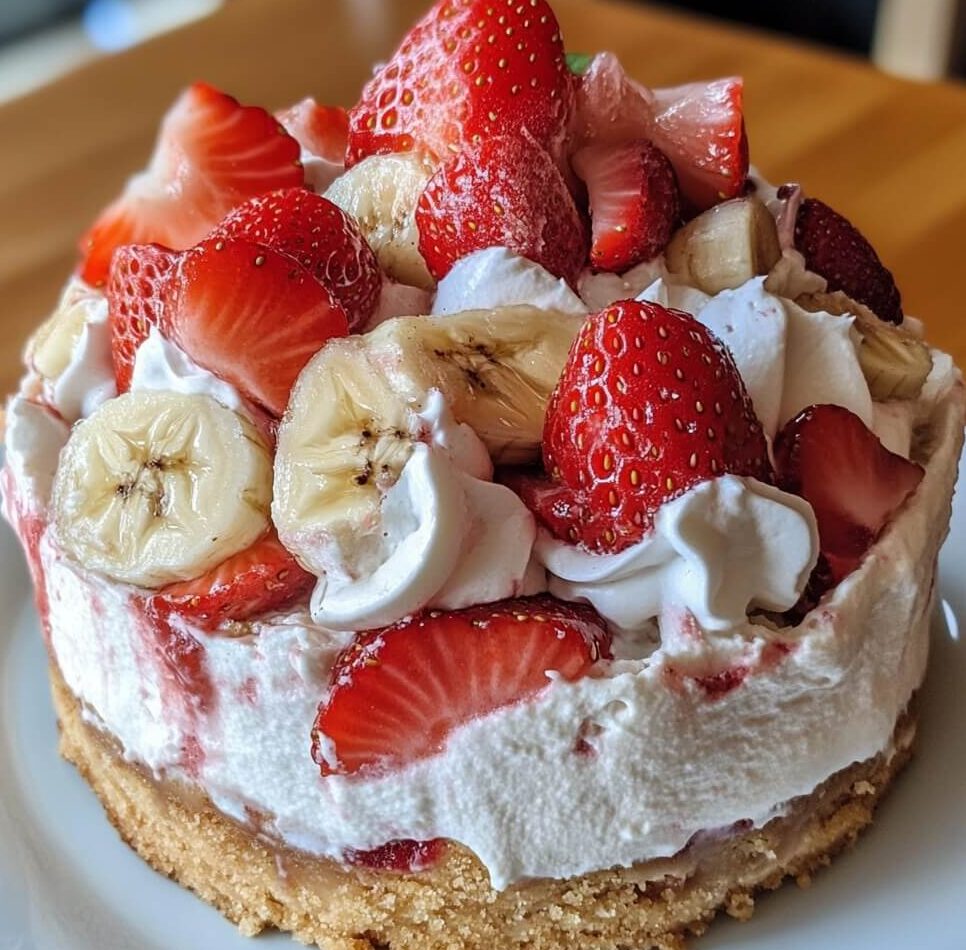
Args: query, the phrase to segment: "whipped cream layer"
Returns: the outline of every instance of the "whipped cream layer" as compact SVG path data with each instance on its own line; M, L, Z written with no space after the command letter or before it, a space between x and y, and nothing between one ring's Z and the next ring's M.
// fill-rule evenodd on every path
M372 848L394 838L450 837L478 853L498 889L526 877L559 877L674 854L699 830L730 827L737 821L765 822L835 771L887 750L896 718L920 683L925 665L935 557L944 534L962 437L963 389L946 375L919 407L920 421L930 421L926 473L920 488L856 571L798 627L780 631L751 623L733 637L707 636L685 619L667 626L660 646L644 658L616 660L578 683L553 682L537 700L503 710L455 731L443 753L381 778L321 777L308 752L309 733L333 660L349 638L317 628L303 611L252 623L247 637L227 638L189 631L203 646L214 700L203 706L166 668L156 637L124 587L85 575L45 541L40 547L49 598L54 655L67 683L88 708L90 718L119 739L127 756L166 776L195 781L223 811L240 819L259 813L262 831L310 853L339 858L347 848ZM19 472L12 466L16 493L32 491ZM590 735L590 753L576 739ZM189 762L185 749L201 751Z

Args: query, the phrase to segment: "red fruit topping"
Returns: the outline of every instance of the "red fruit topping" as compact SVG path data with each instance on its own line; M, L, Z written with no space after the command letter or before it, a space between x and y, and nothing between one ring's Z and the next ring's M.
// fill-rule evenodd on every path
M224 620L243 621L271 611L285 608L307 594L314 585L315 578L300 567L273 531L247 549L229 558L198 578L170 585L159 591L154 598L156 603L185 618L203 630L214 631Z
M739 78L728 78L705 83L696 83L670 88L654 90L655 112L651 137L673 164L684 201L696 214L722 201L742 195L749 168L748 144L743 117L743 81Z
M166 303L164 321L165 333L197 363L236 386L244 394L278 417L284 411L292 385L303 367L328 339L348 333L346 313L330 292L291 259L269 249L240 241L217 240L206 241L183 256L176 279L171 282L172 298Z
M230 213L208 239L240 239L267 247L294 260L326 287L345 309L351 330L358 329L369 320L378 301L383 278L375 256L353 220L340 208L325 198L301 188L292 188L253 198Z
M348 848L343 855L344 859L349 865L384 871L393 871L403 873L416 873L427 869L435 865L444 855L446 840L438 838L427 841L416 841L408 839L398 839L371 850L363 851Z
M109 308L112 357L118 392L123 393L129 389L136 351L148 336L151 328L160 326L170 291L169 283L180 259L181 254L156 245L125 245L117 249L112 258L106 292Z
M337 660L331 674L332 689L320 708L313 732L312 754L324 775L393 770L441 751L452 731L467 722L540 693L551 684L547 670L572 681L587 674L600 657L609 656L610 640L602 621L593 610L542 596L513 600L446 613L432 611L385 628L360 633Z
M900 294L892 274L883 264L869 241L843 216L818 199L808 198L801 203L795 224L795 246L804 256L807 268L825 278L830 291L841 291L869 308L883 321L898 324L904 320Z
M730 354L712 333L691 316L650 303L622 301L588 318L575 341L548 408L543 443L545 468L553 480L573 493L572 505L585 514L560 531L566 517L548 518L540 508L536 512L556 534L601 552L617 552L644 537L658 508L698 483L728 473L772 480L764 434ZM562 495L552 501L558 512L566 511Z
M349 143L346 162L349 167L371 154L420 151L438 160L464 147L504 133L526 134L553 152L562 138L573 100L572 80L567 68L557 19L546 0L531 0L510 4L488 0L440 0L407 36L391 59L364 88L359 102L349 113Z
M276 113L276 119L302 146L314 155L331 162L341 164L344 160L348 139L348 112L342 107L320 105L310 96L288 108Z
M826 559L833 586L853 571L899 508L918 486L924 474L920 466L889 451L855 414L840 406L818 405L805 409L778 433L774 447L779 486L806 499L814 509L818 525L821 552Z
M435 278L442 279L457 260L473 252L493 246L504 246L542 265L550 272L574 284L586 258L586 241L583 223L563 178L547 151L530 140L498 135L469 148L439 168L428 183L417 204L416 219L420 235L419 248Z
M147 170L130 180L124 192L102 214L81 240L81 277L91 285L100 285L106 278L112 253L119 244L154 243L181 250L194 245L233 208L249 197L279 188L301 185L304 177L299 159L300 147L268 112L258 107L242 106L233 98L204 83L195 83L182 94L163 120L155 151Z
M590 146L577 153L573 160L574 169L587 185L593 233L590 261L596 270L622 272L661 253L669 241L679 216L678 193L674 171L667 157L649 141L639 140L620 144Z

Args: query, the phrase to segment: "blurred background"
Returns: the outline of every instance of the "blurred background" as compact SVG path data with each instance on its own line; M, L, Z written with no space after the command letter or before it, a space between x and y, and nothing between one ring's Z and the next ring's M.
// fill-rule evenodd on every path
M792 3L769 0L663 0L655 5L679 8L720 19L736 21L869 57L882 68L900 75L924 79L964 75L966 4L963 0L802 0ZM227 0L0 0L0 101L11 99L97 56L122 49L207 14Z

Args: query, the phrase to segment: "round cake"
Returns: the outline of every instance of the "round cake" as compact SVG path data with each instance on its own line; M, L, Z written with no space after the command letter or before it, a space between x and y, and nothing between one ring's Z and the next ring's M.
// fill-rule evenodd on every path
M24 377L6 412L3 508L27 552L47 647L62 750L97 794L117 832L153 867L196 892L250 936L273 926L327 950L474 948L680 949L720 912L750 917L756 892L809 876L855 839L913 749L936 574L962 447L966 391L951 358L929 346L877 252L850 221L796 182L773 187L750 165L740 78L651 90L631 79L612 54L569 54L546 1L439 0L347 110L307 99L274 116L200 82L185 91L164 118L153 158L82 237L80 261L55 311L27 344Z

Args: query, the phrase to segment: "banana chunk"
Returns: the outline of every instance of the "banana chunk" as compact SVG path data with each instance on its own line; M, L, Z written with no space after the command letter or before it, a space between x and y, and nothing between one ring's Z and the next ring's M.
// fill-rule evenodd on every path
M878 401L915 399L919 396L932 368L932 357L928 347L918 338L894 325L885 323L875 318L864 319L857 317L855 324L861 338L858 350L858 359L874 400Z
M83 565L118 581L151 588L196 577L253 543L268 527L273 469L270 452L262 436L246 419L207 396L157 392L131 392L109 401L74 428L60 458L52 499L56 536L66 552Z
M426 393L434 388L443 392L457 421L470 425L486 446L496 464L522 464L539 459L547 403L565 364L571 344L583 322L583 317L523 305L493 309L469 311L441 317L404 317L388 321L369 334L370 359L391 382L393 389L421 408Z
M51 316L38 327L26 345L25 359L45 380L54 381L67 369L87 323L93 318L106 319L107 305L104 297L73 278L65 287L57 306Z
M384 270L397 281L431 291L435 283L418 248L419 234L415 219L416 205L431 176L431 170L413 154L371 155L337 178L325 193L326 197L354 218Z
M666 264L669 272L676 281L694 286L712 296L724 290L737 288L756 275L767 274L782 256L775 221L765 205L758 198L738 198L716 205L695 218L674 235L666 250Z

